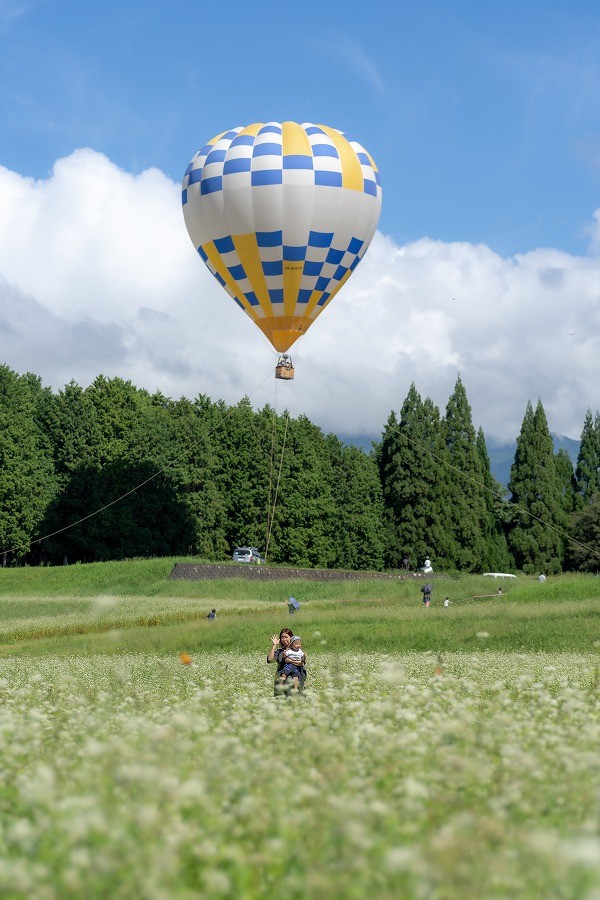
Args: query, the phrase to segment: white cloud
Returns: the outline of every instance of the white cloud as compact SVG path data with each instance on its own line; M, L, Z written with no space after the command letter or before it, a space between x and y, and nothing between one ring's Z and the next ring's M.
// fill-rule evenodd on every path
M137 385L175 397L201 393L233 403L247 392L258 408L267 402L310 417L325 429L347 434L380 434L391 409L398 411L412 381L444 409L459 370L473 409L474 422L488 434L510 439L518 433L527 400L541 398L552 430L578 438L587 406L597 409L600 372L600 259L542 249L505 260L483 245L438 242L425 238L402 247L378 233L356 273L293 352L298 374L292 385L276 384L271 374L275 356L261 335L213 279L194 252L182 221L179 186L155 168L132 177L100 154L86 148L58 161L50 178L37 182L0 167L0 360L20 372L34 371L57 390L72 378L85 386L99 373L131 379ZM592 251L600 251L600 211L595 211L589 230Z

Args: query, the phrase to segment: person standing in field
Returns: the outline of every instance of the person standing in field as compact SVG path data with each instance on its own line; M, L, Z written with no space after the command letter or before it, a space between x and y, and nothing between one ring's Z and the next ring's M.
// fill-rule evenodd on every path
M294 634L292 630L288 628L283 628L278 635L274 634L272 637L272 644L267 656L267 663L276 663L277 667L275 678L274 695L279 696L288 692L288 688L286 685L287 678L281 674L283 668L285 664L285 652L289 647ZM306 679L306 670L304 666L300 666L301 673L299 677L298 689L302 691L304 687L304 683Z
M290 642L290 646L284 651L284 664L281 670L281 676L284 678L291 676L293 680L294 688L298 690L299 680L302 673L302 669L306 664L306 656L302 649L300 635L293 635Z
M423 595L423 602L425 607L429 607L431 598L432 586L429 582L421 587L421 591Z

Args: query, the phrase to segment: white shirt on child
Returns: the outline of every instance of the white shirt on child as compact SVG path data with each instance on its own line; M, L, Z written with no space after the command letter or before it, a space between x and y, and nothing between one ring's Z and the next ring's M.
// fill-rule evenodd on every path
M296 665L301 664L304 654L302 649L297 650L287 649L285 652L285 659L290 662Z

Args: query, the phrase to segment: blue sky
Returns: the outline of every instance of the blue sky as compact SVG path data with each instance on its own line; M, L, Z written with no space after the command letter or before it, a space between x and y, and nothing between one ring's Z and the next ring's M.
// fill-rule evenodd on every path
M580 252L585 246L584 226L600 188L600 17L595 2L492 2L348 3L338 2L274 3L115 2L92 4L54 0L5 2L0 3L0 107L2 165L38 179L47 175L56 159L81 146L91 146L131 173L156 165L176 181L204 139L231 126L266 120L322 121L356 134L378 160L386 193L380 228L400 242L424 237L485 243L506 255L545 245Z
M2 360L19 370L29 367L58 387L71 377L83 384L100 371L175 393L198 390L233 401L243 393L242 377L229 383L212 381L188 348L176 358L190 312L158 299L147 305L134 297L136 272L142 286L144 263L136 248L126 278L109 235L122 227L124 242L137 226L127 223L127 206L112 211L120 220L89 232L90 267L97 266L101 247L108 287L119 283L120 302L108 305L115 315L76 305L77 271L38 254L55 215L62 260L71 234L85 228L86 205L73 201L77 171L131 195L135 205L155 197L156 235L166 244L188 240L175 217L167 235L171 200L191 157L208 138L230 127L257 121L307 121L338 126L365 145L380 167L384 194L377 246L347 305L354 308L365 295L386 329L386 315L405 318L418 338L424 328L431 359L424 368L422 345L358 348L342 321L330 345L343 335L342 356L365 355L359 386L349 370L344 384L371 411L364 375L390 350L382 369L390 377L373 417L363 421L303 396L301 407L324 426L350 432L377 430L392 407L399 408L412 380L443 407L460 370L479 423L490 433L514 437L528 399L542 398L553 429L577 438L587 406L597 408L598 371L589 363L577 371L579 352L572 337L585 332L586 352L596 356L598 252L600 237L600 10L594 2L388 2L226 3L107 1L97 4L60 0L0 0L0 223L5 205L5 251L0 253L0 319L17 307L23 319L22 333L0 345ZM26 342L26 316L39 317L40 307L56 340L76 345L73 328L88 328L85 360L72 351L57 364L49 348ZM174 326L171 359L160 359L150 332L149 320ZM220 320L241 354L248 339L247 325L229 324L229 308ZM549 324L532 349L529 342L538 321L558 322L562 340L552 345ZM80 296L87 291L85 253L81 250ZM35 221L25 215L34 202L44 207ZM494 345L486 355L486 328L494 329ZM321 344L303 344L316 363ZM550 354L568 362L557 373ZM128 348L125 333L136 335L137 349ZM214 290L193 270L204 292ZM154 168L161 175L153 180L143 175ZM517 269L520 281L507 288ZM260 358L251 354L242 369Z

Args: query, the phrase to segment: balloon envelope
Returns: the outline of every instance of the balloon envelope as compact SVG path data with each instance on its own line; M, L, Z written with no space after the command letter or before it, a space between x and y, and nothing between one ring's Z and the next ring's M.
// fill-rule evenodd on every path
M339 131L325 125L286 123L258 123L230 130L214 137L193 158L183 179L182 200L185 223L194 246L218 281L259 327L278 352L285 352L311 325L356 268L375 232L381 207L381 188L377 167L365 148Z

